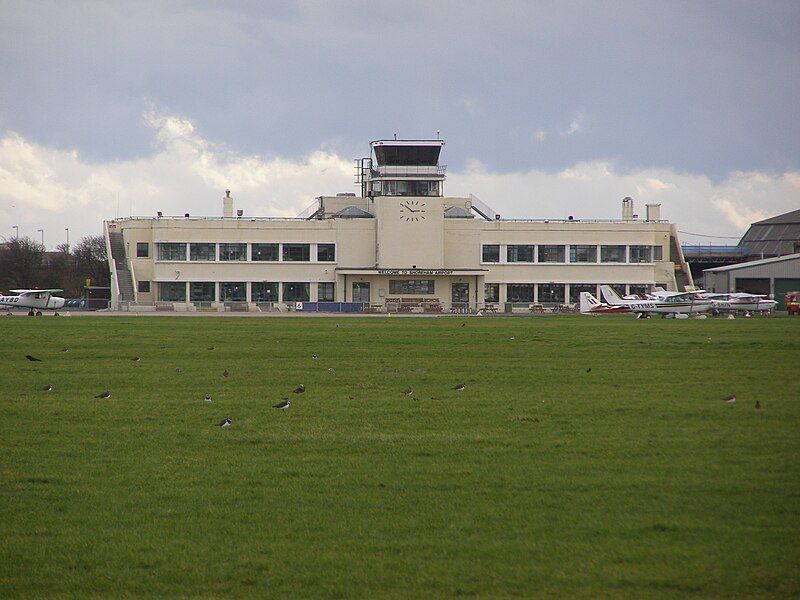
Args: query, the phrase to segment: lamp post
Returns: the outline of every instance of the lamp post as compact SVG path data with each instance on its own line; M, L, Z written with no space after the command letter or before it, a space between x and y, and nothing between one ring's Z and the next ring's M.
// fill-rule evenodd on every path
M36 231L41 233L41 243L44 248L44 229L36 229L38 230Z
M12 226L12 230L13 228L15 231L15 239L18 239L19 237L19 226Z
M65 228L66 236L66 247L68 253L69 251L69 228Z

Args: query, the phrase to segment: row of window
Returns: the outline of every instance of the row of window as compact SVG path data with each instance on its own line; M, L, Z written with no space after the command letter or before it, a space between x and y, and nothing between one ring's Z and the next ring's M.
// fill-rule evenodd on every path
M310 302L310 282L250 282L250 295L248 299L248 282L219 282L219 302L278 302L281 290L283 302ZM217 282L158 282L158 300L172 302L217 302ZM317 287L318 302L334 302L335 284L331 282L318 282ZM150 293L150 281L140 281L137 286L140 293Z
M567 245L505 244L505 263L566 263ZM636 245L599 245L600 263L648 263L662 260L663 252L662 246ZM569 245L569 263L598 263L598 245ZM482 249L482 263L501 263L501 244L483 244Z
M187 252L189 261L218 261L293 262L311 262L312 245L315 249L316 262L336 262L335 244L273 243L190 243L157 242L156 247L156 260L173 261L187 261ZM136 254L137 258L149 258L149 242L138 242Z
M506 284L506 302L529 303L534 302L536 297L539 303L564 303L566 296L566 284L552 284L517 283L513 284ZM570 283L569 288L569 303L576 303L580 301L580 292L587 292L599 298L600 292L599 288L601 284L583 283ZM650 285L628 285L629 291L626 291L626 284L608 284L622 296L628 294L643 295L649 293ZM484 289L484 300L488 303L496 303L500 301L500 283L486 283Z

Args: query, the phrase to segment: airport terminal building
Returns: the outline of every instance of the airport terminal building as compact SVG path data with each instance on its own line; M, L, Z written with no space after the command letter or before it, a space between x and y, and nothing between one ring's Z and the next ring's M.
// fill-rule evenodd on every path
M381 140L372 142L370 157L356 160L356 179L361 192L319 197L306 213L296 218L253 217L235 210L229 191L223 200L222 216L175 216L127 217L103 223L112 277L112 307L134 310L336 310L383 312L467 312L485 308L502 311L525 311L544 306L565 306L577 302L582 290L598 295L600 284L611 284L624 294L644 293L656 284L672 291L692 281L674 226L660 219L659 205L647 205L645 216L635 215L632 198L622 199L620 218L607 220L557 219L504 219L475 197L445 197L445 167L439 163L443 140Z

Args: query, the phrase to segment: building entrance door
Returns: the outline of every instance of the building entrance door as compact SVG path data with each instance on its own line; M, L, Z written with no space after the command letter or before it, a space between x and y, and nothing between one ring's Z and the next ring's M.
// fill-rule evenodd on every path
M451 283L451 300L453 308L458 308L467 309L469 301L469 283Z
M370 286L369 282L354 282L352 289L352 302L369 303L370 301Z

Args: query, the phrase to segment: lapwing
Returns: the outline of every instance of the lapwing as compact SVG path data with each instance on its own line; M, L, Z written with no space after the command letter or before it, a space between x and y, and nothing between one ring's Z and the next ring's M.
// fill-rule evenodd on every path
M458 383L460 384L455 385L452 389L458 392L463 391L466 387L467 386L463 383Z
M728 404L733 404L736 400L736 396L734 395L729 395L725 397L724 396L723 401Z
M215 346L211 345L213 346L209 346L207 349L211 351L215 350Z
M334 368L328 368L327 371L330 372L335 372Z
M223 428L231 425L232 421L230 418L226 418L219 423L219 427L223 427Z
M464 323L461 324L461 327L465 327L466 325L465 321Z
M229 377L229 373L227 369L225 369L222 374L224 378L228 378Z
M273 408L284 410L290 407L290 400L286 399L281 402L277 404L273 405Z
M299 394L304 393L305 389L305 385L301 384L299 386L295 388L292 392L296 394Z
M311 358L315 360L318 358L316 353L312 354Z
M141 358L138 356L136 356L131 359L134 362L140 362Z
M59 351L62 352L68 352L68 350L65 346L65 348L63 348Z
M590 367L586 369L586 373L590 373L592 370L592 368Z
M51 384L49 384L42 388L42 391L46 392L50 392L53 389Z
M94 398L106 399L110 398L111 394L110 391L106 390L94 396Z
M182 373L183 371L184 370L180 367L177 367L175 370L176 373Z
M35 357L31 355L26 355L26 359L30 361L37 362L41 362L41 359Z
M210 394L206 394L204 397L204 401L206 402L210 402L212 401L212 397Z
M513 341L514 340L517 338L515 336L511 336L509 339Z
M762 405L760 401L761 400L757 400L755 404L755 408L756 410L760 410L762 407Z
M411 387L407 387L403 390L403 394L407 396L413 395L412 394L413 392Z

